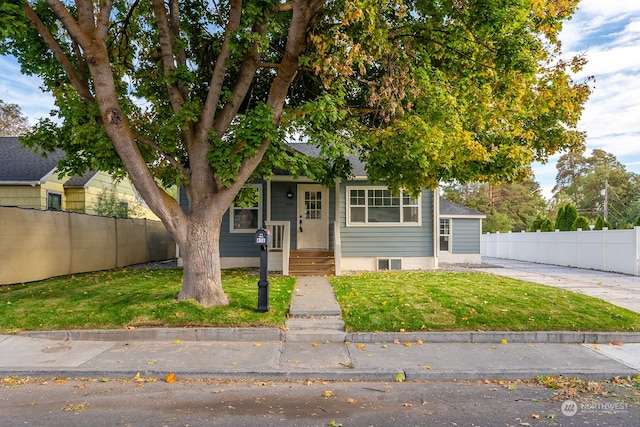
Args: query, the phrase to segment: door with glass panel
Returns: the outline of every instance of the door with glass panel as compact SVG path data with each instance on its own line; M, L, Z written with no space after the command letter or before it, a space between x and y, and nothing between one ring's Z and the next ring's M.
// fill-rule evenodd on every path
M328 249L328 224L328 211L329 205L328 188L315 184L302 184L298 185L297 210L298 219L297 224L297 249Z

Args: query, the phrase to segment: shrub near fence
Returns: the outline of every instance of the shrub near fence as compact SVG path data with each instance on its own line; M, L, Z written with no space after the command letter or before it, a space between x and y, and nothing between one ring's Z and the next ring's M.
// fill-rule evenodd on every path
M640 276L640 226L630 230L596 230L568 232L569 231L543 232L499 233L482 235L481 244L481 252L483 256L581 268L615 272Z
M0 285L27 282L62 275L116 268L134 264L176 258L176 246L161 222L142 219L123 219L93 216L68 212L59 212L0 207Z

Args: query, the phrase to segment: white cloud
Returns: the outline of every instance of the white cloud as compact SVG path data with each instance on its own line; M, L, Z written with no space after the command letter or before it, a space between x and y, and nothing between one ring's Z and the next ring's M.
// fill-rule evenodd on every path
M28 117L31 123L34 124L41 118L48 117L51 110L55 108L53 96L48 93L43 92L40 88L42 81L36 77L21 74L19 65L14 58L8 57L0 56L0 97L4 102L19 105L24 116Z
M563 50L570 56L580 53L586 54L588 62L584 69L576 78L580 79L590 75L596 77L594 90L585 106L579 128L587 132L586 155L596 148L612 153L630 170L640 174L640 0L582 0L573 19L566 23L560 37L563 42ZM555 183L555 164L558 159L550 159L549 163L542 166L535 164L533 169L546 197Z

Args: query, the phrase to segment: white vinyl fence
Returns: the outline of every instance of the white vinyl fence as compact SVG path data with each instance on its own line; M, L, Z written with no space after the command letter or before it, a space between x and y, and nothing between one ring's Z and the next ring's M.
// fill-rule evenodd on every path
M598 231L594 230L569 232L534 232L483 234L481 241L481 255L489 257L502 258L546 264L575 267L621 273L640 276L640 226L630 230L606 230Z

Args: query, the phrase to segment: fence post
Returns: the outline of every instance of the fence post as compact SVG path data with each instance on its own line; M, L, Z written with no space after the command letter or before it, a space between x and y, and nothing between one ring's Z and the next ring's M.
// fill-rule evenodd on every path
M602 244L604 249L603 252L603 269L608 272L608 249L609 251L608 242L608 227L603 227L602 232L602 238L603 240Z
M635 253L636 257L635 274L636 276L640 276L640 226L636 226L635 228L634 226L634 231L635 239L634 237L635 245Z

